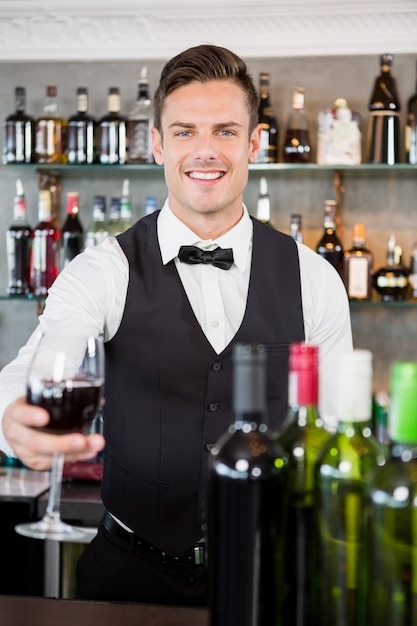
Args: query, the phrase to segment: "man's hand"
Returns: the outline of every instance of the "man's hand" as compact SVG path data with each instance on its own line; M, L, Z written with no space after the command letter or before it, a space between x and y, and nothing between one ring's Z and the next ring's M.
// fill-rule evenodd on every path
M28 404L24 398L20 398L9 405L4 412L3 423L3 432L8 442L22 463L35 470L45 470L51 467L53 453L64 453L67 461L78 461L93 458L104 448L105 442L104 437L100 434L84 435L80 433L74 433L62 435L46 433L36 429L47 424L49 420L49 416L46 410L36 406Z

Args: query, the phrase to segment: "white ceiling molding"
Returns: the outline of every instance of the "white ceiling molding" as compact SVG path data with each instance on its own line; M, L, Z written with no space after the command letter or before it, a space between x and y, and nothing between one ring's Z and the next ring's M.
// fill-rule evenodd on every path
M319 2L295 0L288 2L275 0L145 0L0 0L0 61L57 61L134 60L139 59L164 60L188 47L204 43L223 45L248 58L275 57L325 56L391 53L417 53L417 0L323 0Z

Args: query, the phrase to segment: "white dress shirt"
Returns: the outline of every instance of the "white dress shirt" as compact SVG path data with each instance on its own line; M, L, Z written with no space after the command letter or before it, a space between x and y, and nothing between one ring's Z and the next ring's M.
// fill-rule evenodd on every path
M158 238L163 264L173 259L197 320L216 352L220 353L232 339L241 324L245 311L249 282L252 251L252 223L246 208L239 223L228 232L214 241L202 241L172 213L166 201L159 215L157 224ZM45 310L39 319L39 324L45 332L52 328L56 333L66 336L76 334L79 328L84 333L103 334L105 341L110 340L119 328L124 309L129 276L128 262L116 239L110 236L100 245L87 249L73 260L60 274L49 291ZM339 353L353 349L348 298L343 283L335 269L325 260L305 245L297 243L299 253L305 341L319 346L320 370L320 409L326 425L333 431L336 425L334 394L334 375ZM26 373L32 350L35 330L25 346L21 348L17 357L0 371L0 418L9 403L26 393ZM233 248L234 264L231 269L226 271L210 265L191 265L180 262L177 257L180 245L196 245L205 249L216 247ZM0 430L0 449L10 456L15 455Z

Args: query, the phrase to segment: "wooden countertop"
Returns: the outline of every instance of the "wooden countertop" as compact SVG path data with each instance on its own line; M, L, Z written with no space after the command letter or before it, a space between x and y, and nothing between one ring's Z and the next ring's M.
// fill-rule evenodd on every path
M116 603L92 602L21 596L0 596L0 607L1 623L10 626L58 626L113 626L119 624L125 626L208 626L209 620L208 609L196 608Z

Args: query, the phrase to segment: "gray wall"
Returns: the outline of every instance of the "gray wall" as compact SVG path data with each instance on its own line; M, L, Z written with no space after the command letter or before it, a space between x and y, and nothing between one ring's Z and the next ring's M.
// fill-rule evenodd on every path
M379 69L378 57L373 56L321 57L247 60L256 82L259 70L266 69L271 72L271 99L279 119L282 138L290 106L290 89L299 84L306 88L306 106L314 149L316 141L316 123L318 111L331 105L336 97L347 97L350 106L361 113L363 120L363 142L364 146L368 119L367 104L374 79ZM404 260L408 265L411 248L417 238L417 170L376 172L365 170L357 172L346 172L344 178L345 196L338 230L346 248L350 247L352 225L359 220L367 224L367 244L374 252L376 269L385 262L385 250L389 234L393 231L404 251ZM118 86L121 91L123 113L127 114L136 99L136 86L141 64L140 62L49 63L0 63L0 118L4 119L14 108L14 87L21 84L27 88L27 111L34 116L41 114L46 83L57 83L61 115L67 117L74 112L76 86L88 86L90 111L97 119L106 113L107 87ZM400 358L415 359L417 354L416 325L417 308L361 306L352 308L352 320L356 347L369 348L374 354L376 389L386 387L390 361ZM294 170L267 172L273 211L272 220L275 226L288 233L290 213L296 211L303 213L304 240L308 245L315 246L322 231L323 200L334 195L332 172L327 171L313 172ZM86 228L91 220L91 198L96 193L103 193L109 198L113 195L120 195L124 170L105 170L62 174L61 216L64 216L65 192L76 188L80 193L82 222ZM0 300L0 367L9 361L36 324L36 303ZM4 233L11 220L16 177L21 177L27 195L30 221L34 225L37 220L37 175L34 169L2 167L0 171L0 233ZM166 195L162 172L129 173L132 191L135 217L142 216L145 196L153 192L161 205ZM396 55L393 68L402 102L401 124L404 130L406 101L414 91L416 58L412 55ZM250 209L255 208L260 173L252 171L245 199ZM4 239L0 246L0 295L6 291L6 258ZM156 86L162 63L157 61L147 63L152 90Z

